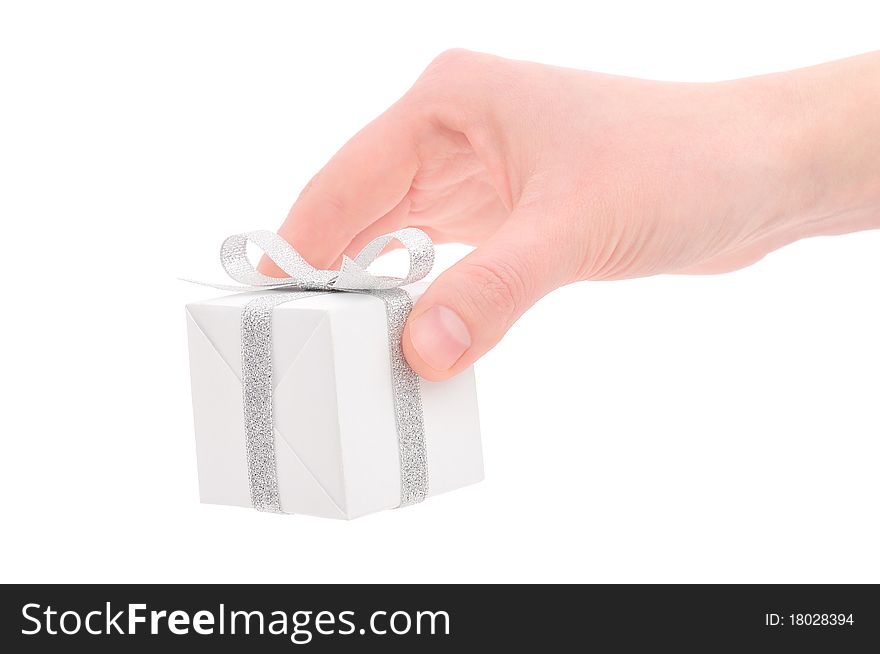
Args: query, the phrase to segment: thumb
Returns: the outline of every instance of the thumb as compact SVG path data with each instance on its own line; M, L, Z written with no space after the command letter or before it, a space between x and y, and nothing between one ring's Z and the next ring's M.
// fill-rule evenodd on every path
M441 275L415 304L403 333L402 346L409 365L421 376L432 381L444 380L465 369L494 346L522 314L544 295L568 281L567 267L560 257L559 245L540 232L541 216L524 216L515 211L502 229L481 246Z

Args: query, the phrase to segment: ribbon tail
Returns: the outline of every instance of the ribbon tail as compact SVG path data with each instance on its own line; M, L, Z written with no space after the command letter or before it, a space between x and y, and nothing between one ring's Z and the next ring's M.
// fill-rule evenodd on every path
M212 283L186 278L178 278L179 281L190 283L220 290L238 292L244 292L262 290L269 290L283 288L287 285L257 286L227 284L220 284Z

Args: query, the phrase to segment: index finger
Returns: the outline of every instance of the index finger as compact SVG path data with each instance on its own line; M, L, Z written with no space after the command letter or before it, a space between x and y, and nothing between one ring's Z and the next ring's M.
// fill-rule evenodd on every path
M286 240L311 264L320 268L326 268L336 261L355 236L399 204L408 192L419 165L414 134L399 105L395 105L363 129L341 148L303 190L278 232ZM264 258L259 267L266 275L283 276L274 264Z

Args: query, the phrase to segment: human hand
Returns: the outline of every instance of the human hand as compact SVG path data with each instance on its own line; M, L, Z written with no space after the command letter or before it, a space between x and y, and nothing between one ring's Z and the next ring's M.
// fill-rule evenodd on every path
M797 238L880 226L880 147L880 56L870 55L789 73L719 83L691 84L646 81L503 59L454 49L439 56L400 100L348 142L305 188L278 232L314 265L324 269L355 253L374 237L408 225L422 228L437 242L462 242L478 247L437 279L414 306L403 335L403 349L413 370L429 380L441 380L463 370L496 344L522 313L549 291L573 281L618 279L664 273L719 273L743 267ZM259 266L265 274L284 276L266 259Z

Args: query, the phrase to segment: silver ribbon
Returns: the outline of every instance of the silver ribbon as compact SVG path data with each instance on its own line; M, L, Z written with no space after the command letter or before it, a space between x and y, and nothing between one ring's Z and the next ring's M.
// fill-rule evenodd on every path
M244 422L249 485L252 506L258 510L277 513L282 513L278 488L273 411L272 316L275 307L283 303L314 294L307 292L280 292L260 296L250 301L243 310L241 317L241 351Z
M283 239L275 233L265 230L251 231L227 237L221 247L221 262L228 275L241 285L207 284L195 282L223 290L244 291L280 289L322 291L336 290L347 291L365 291L394 289L423 279L433 267L434 257L433 243L425 232L416 228L405 228L378 237L367 244L353 260L343 255L341 269L337 271L316 269L307 262ZM367 269L393 239L399 241L409 253L409 269L407 275L402 278L371 275ZM258 246L289 277L271 277L257 271L248 258L246 248L248 242Z
M272 359L272 317L275 306L320 292L343 291L366 293L382 300L386 310L392 385L400 466L400 507L420 502L427 496L429 486L427 452L419 378L406 362L401 345L402 330L413 305L411 296L399 287L423 279L433 266L433 244L425 232L414 228L407 228L375 238L353 259L344 257L339 271L321 270L312 267L285 241L275 233L261 230L231 236L224 241L221 250L221 263L229 276L244 286L207 284L216 288L241 291L268 290L273 292L260 295L246 304L241 317L241 346L244 417L249 486L253 507L262 511L283 513L278 488L273 408ZM374 276L366 270L389 243L396 238L409 252L409 271L404 278ZM254 243L290 277L271 277L258 272L247 257L246 247L248 242Z

